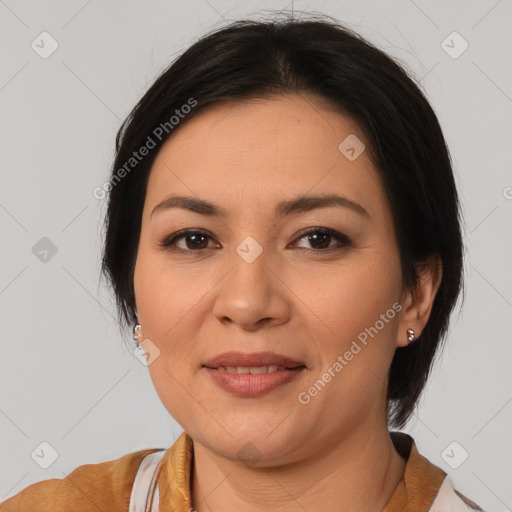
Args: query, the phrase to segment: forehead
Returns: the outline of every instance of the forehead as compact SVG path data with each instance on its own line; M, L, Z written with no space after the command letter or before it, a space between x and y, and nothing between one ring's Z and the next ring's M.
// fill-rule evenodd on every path
M372 216L378 214L379 204L385 202L379 176L366 150L368 143L361 129L354 120L337 112L315 97L302 95L288 95L267 99L248 100L217 104L196 114L176 130L160 149L151 169L147 187L146 206L151 208L168 194L187 194L210 200L229 209L242 205L259 209L275 201L308 193L322 194L339 193L363 204ZM354 159L349 159L344 151L348 139L361 153Z

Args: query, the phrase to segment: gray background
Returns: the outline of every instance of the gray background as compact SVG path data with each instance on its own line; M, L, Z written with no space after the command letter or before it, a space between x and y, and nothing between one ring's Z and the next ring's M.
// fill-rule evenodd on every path
M93 189L106 181L113 154L115 133L121 122L152 81L172 59L206 31L247 15L257 18L264 8L322 12L346 23L408 66L423 86L438 115L450 147L466 219L467 296L462 314L454 314L445 353L431 380L417 415L404 430L414 436L420 452L451 475L456 487L489 511L512 511L512 379L510 369L512 350L512 229L511 117L512 113L512 1L316 1L302 2L209 0L122 2L94 0L38 1L0 0L1 65L0 70L0 223L2 232L0 283L2 354L0 361L0 502L39 480L64 477L79 465L110 460L140 449L170 446L181 431L159 401L145 366L131 353L130 332L123 341L116 324L114 304L99 277L102 220L105 204L93 196ZM46 470L33 452L48 455L52 450L41 442L48 442L59 456ZM57 50L45 59L30 46L34 40L40 53L52 48L45 30L58 42ZM37 253L49 245L49 239L58 252ZM470 455L457 469L465 451Z

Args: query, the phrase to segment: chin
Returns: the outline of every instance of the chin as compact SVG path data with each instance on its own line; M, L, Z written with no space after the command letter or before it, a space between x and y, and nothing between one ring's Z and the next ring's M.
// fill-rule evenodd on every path
M248 420L245 424L239 424L235 425L225 424L226 431L219 427L214 430L210 429L206 430L200 428L198 433L187 431L191 437L202 444L207 448L218 455L231 460L239 461L246 466L255 467L269 467L292 462L295 454L304 447L307 435L301 435L298 429L288 425L284 429L282 424L277 428L278 423L275 419L272 423L253 422Z

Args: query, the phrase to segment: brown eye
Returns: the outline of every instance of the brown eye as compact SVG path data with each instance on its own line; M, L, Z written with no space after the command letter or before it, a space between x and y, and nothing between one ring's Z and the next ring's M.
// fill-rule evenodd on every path
M319 249L323 249L328 247L332 238L330 234L321 232L319 232L308 235L308 242L313 244L313 248Z
M327 251L351 245L351 241L347 236L335 231L324 228L314 228L302 233L299 240L306 239L308 243L312 246L312 251L318 252ZM332 240L337 241L337 244L331 245Z
M189 241L190 243L187 248L194 249L192 250L206 248L208 245L207 239L207 235L199 234L195 233L197 234L184 235L186 236L180 237L185 239L185 241Z
M160 245L167 248L172 248L176 247L176 250L188 251L192 252L208 248L208 240L212 238L205 232L194 230L186 230L175 234L161 244ZM176 243L182 239L185 239L185 247L179 247Z

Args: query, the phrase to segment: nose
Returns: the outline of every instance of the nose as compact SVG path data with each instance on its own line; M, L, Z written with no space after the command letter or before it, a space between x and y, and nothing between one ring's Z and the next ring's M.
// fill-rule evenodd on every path
M218 290L213 312L218 321L226 325L235 324L247 331L255 331L264 326L275 326L288 322L290 315L291 292L284 282L278 268L273 265L265 250L258 257L252 261L241 256L235 251L231 258L232 264L230 269L218 285Z

